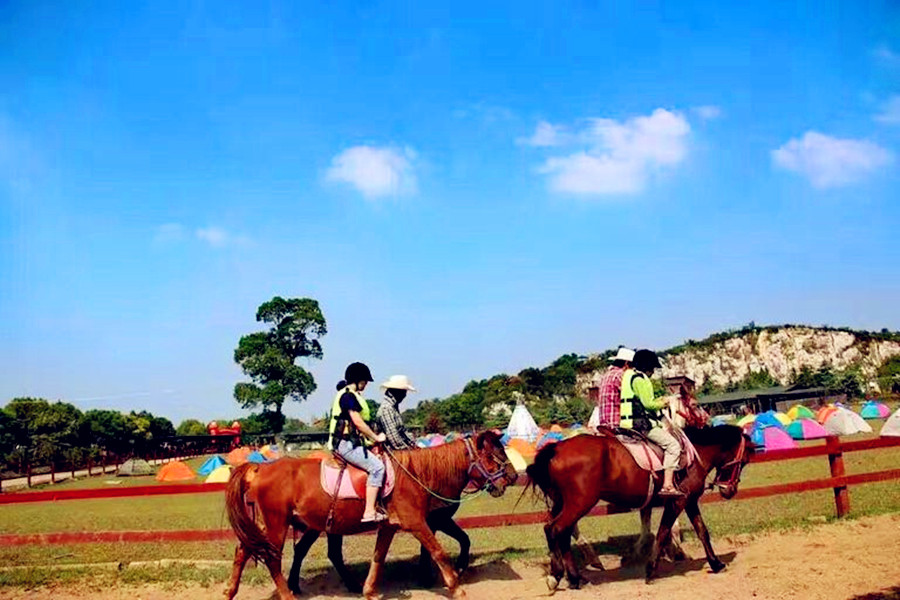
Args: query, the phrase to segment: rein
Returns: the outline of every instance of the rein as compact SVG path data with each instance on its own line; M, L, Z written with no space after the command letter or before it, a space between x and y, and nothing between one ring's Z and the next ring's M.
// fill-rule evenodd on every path
M382 448L399 468L425 491L439 500L453 504L460 504L478 497L488 485L493 483L501 478L505 477L504 470L509 463L506 459L499 469L489 473L481 463L473 447L473 443L470 438L464 438L463 440L470 463L467 472L467 482L472 482L472 470L476 469L485 480L478 490L458 499L444 497L431 489L404 466L396 457L391 450L386 447Z

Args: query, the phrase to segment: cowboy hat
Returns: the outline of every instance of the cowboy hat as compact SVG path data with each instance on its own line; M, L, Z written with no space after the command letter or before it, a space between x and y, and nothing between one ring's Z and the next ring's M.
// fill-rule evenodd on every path
M412 385L407 376L403 375L392 375L389 379L380 385L381 388L386 388L404 390L415 392L416 390Z
M617 354L613 357L609 359L611 363L613 362L621 360L629 363L633 361L635 356L635 351L628 348L624 347L619 347Z

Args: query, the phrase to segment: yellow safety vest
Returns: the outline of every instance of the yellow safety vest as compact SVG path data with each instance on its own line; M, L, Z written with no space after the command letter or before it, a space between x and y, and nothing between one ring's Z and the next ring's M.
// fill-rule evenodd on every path
M337 392L333 401L329 427L329 435L328 446L330 450L334 450L337 445L334 441L334 436L339 424L342 409L341 411L340 401L345 392L351 392L357 399L361 408L360 414L364 421L369 422L370 418L370 413L369 406L367 402L360 392L348 385ZM348 437L354 424L346 422L341 433L342 438ZM365 438L364 442L368 445L369 441Z
M635 377L647 377L633 369L628 369L623 373L621 386L620 419L620 427L626 429L634 429L637 420L639 426L638 429L644 429L648 430L659 425L658 420L654 418L653 413L644 407L639 398L637 398L632 386L632 382Z

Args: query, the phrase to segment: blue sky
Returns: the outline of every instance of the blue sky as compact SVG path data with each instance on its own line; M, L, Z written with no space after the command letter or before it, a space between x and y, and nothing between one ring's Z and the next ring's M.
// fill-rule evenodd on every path
M379 380L399 371L410 376L423 398L448 395L472 379L546 364L563 353L599 351L620 344L661 348L754 320L898 329L900 189L900 9L889 2L754 3L753 7L705 3L456 3L450 8L408 3L198 3L161 9L158 3L4 3L0 23L0 400L26 395L65 399L83 407L146 408L177 421L238 414L230 391L241 376L231 357L239 336L256 329L255 307L275 295L318 298L329 324L324 360L308 364L320 387L306 404L288 406L287 414L307 418L327 410L333 385L349 361L364 360Z

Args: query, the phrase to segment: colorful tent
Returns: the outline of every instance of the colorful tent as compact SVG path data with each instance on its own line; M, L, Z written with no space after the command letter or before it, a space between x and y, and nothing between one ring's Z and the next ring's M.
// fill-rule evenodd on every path
M438 434L433 434L429 436L430 438L430 442L429 447L434 447L442 445L446 442L445 436Z
M276 444L267 445L260 449L260 453L268 460L274 460L280 457L280 450Z
M507 433L511 438L515 438L527 440L534 443L540 435L540 430L529 411L523 403L518 403L513 412L507 429Z
M756 418L756 414L748 414L743 417L736 422L736 425L740 427L744 427L754 422Z
M882 428L880 434L881 436L900 437L900 409L899 409L893 413L885 423Z
M226 461L219 456L215 455L206 460L197 471L198 475L208 475L210 474L219 467L226 464Z
M536 449L539 450L548 444L555 443L564 440L564 433L551 431L546 433L541 437L536 446Z
M890 410L888 406L883 403L875 401L868 401L864 403L860 412L860 416L864 419L873 419L888 418L890 415Z
M751 440L757 448L763 448L768 451L796 448L797 444L781 427L763 427L756 425L753 429L751 436Z
M566 439L579 435L591 433L583 426L579 425L578 427L574 426L570 428L563 432L563 437Z
M754 426L769 427L774 427L784 429L784 425L775 412L770 410L756 416L754 423Z
M794 439L814 439L826 437L829 435L825 428L813 419L807 418L801 418L792 422L787 428L788 434Z
M817 414L807 407L799 404L792 407L786 413L789 419L794 420L802 418L815 419Z
M734 420L732 415L718 415L711 418L711 426L717 426L731 424Z
M174 461L164 465L156 475L156 480L168 482L189 480L195 477L194 473L183 461Z
M517 451L525 459L533 458L536 453L536 448L535 444L520 438L512 438L509 442L507 449L511 448Z
M302 458L314 460L323 460L329 458L332 453L321 450L314 450L306 454Z
M816 415L816 419L820 424L824 424L832 414L837 411L837 407L833 405L828 405L820 408Z
M258 451L254 450L248 454L246 458L247 462L258 463L262 463L267 462L266 458Z
M204 482L205 483L225 483L229 480L232 467L226 464L222 464L210 473Z
M561 433L563 432L563 428L558 424L553 424L550 428L550 432Z
M152 466L145 460L141 458L131 458L118 467L116 475L119 476L137 476L152 475L154 471Z
M249 448L245 447L240 447L234 449L226 455L225 459L231 466L238 466L243 463L247 462L247 457L251 452Z
M872 432L871 426L857 414L843 407L839 407L828 417L824 424L824 428L832 435L850 435L858 433L868 433Z
M517 472L524 472L527 466L527 463L523 456L516 450L514 448L506 447L506 453L507 457Z
M774 415L777 420L784 426L787 427L793 420L784 413L780 412L775 412Z

